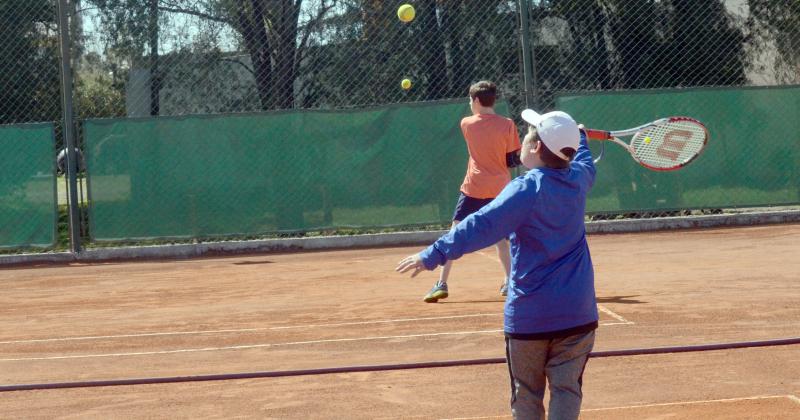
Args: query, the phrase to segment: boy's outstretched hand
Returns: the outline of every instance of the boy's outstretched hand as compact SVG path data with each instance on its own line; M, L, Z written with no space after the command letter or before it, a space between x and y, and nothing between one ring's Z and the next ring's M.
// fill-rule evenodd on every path
M410 270L414 270L411 274L412 279L420 272L426 269L423 263L419 254L414 254L401 260L395 270L400 273L405 273Z

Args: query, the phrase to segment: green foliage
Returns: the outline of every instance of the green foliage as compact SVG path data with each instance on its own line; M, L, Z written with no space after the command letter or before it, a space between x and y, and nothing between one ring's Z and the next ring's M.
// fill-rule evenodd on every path
M101 18L103 35L114 52L121 55L132 57L140 57L145 55L145 50L148 45L150 32L149 21L150 12L149 5L149 0L86 0L86 2L98 9Z
M56 243L53 250L60 251L70 249L69 213L68 205L59 205L58 208L57 231ZM85 204L80 204L81 232L82 241L84 242L89 240L88 206Z
M771 42L775 44L778 54L776 67L774 71L779 78L791 83L797 83L797 70L800 66L800 2L796 0L748 0L748 5L750 12L750 17L747 22L748 27L752 33L752 42L756 48L761 48Z
M494 79L508 96L519 93L519 64L516 8L513 2L492 0L486 1L421 1L416 4L418 18L411 24L404 24L398 21L394 12L396 5L392 3L362 0L346 2L341 13L325 21L326 37L316 39L304 67L312 72L301 80L307 81L304 108L343 104L354 105L399 102L465 97L470 84L482 79ZM409 77L415 85L408 91L401 90L398 83L405 77Z
M250 0L162 1L158 2L160 26L188 17L197 21L189 32L162 28L162 38L183 34L194 40L162 55L163 86L179 113L245 111L267 109L342 107L463 97L469 84L482 79L494 80L515 109L522 105L518 2L505 0L421 0L415 3L418 18L407 24L396 19L396 4L379 0ZM554 93L566 90L598 90L744 84L747 59L744 34L721 0L554 0L525 3L530 9L537 107L551 107ZM145 54L150 34L147 24L152 0L91 0L101 11L114 51L127 51L138 58ZM228 41L221 28L234 32L234 51L220 48ZM206 86L209 100L201 100L193 87L199 84ZM414 84L408 92L399 88L399 82L407 76Z
M3 0L0 4L0 27L3 28L0 37L0 124L46 121L52 121L58 118L60 111L60 72L57 36L55 26L55 10L51 1L45 0Z
M539 92L539 106L545 108L553 105L553 95L563 90L594 90L739 85L746 83L745 69L747 62L744 34L721 0L550 0L532 6L534 53L537 66L538 85L544 87Z
M78 118L82 119L99 116L108 117L120 117L125 116L126 112L125 107L125 99L120 85L115 83L105 70L101 66L100 68L87 66L77 79L75 83L75 91L74 102Z

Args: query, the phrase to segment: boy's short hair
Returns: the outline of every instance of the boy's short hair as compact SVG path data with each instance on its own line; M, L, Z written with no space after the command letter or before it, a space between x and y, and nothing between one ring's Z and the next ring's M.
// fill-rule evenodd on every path
M568 168L577 150L570 147L565 147L560 150L562 154L566 155L569 159L568 162L551 151L541 139L536 128L536 127L529 125L529 130L532 132L533 136L531 141L537 141L541 143L539 157L546 167L560 169Z
M497 95L497 88L494 82L487 81L480 81L470 86L469 93L470 98L473 99L477 97L481 105L485 107L493 107L495 103Z

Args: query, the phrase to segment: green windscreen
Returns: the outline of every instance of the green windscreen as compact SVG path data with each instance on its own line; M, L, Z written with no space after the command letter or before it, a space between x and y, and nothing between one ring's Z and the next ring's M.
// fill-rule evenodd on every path
M38 124L0 126L0 149L5 157L4 162L0 167L0 248L51 247L55 244L56 220L56 212L55 149L53 124Z
M704 122L710 133L709 144L701 156L685 168L672 172L653 172L638 166L622 148L610 143L606 145L606 156L599 162L597 179L589 200L587 212L611 212L667 209L726 208L750 206L770 206L800 203L800 101L800 87L776 88L687 89L658 91L639 91L582 95L566 95L558 98L557 107L569 113L590 128L617 130L633 127L667 116L689 116ZM592 144L592 149L597 152L597 144Z
M348 227L374 227L449 222L466 167L467 153L458 122L469 112L466 100L388 106L353 111L306 111L166 118L87 120L84 129L89 183L91 234L96 241L140 238L201 237ZM507 103L499 103L498 112L508 116Z

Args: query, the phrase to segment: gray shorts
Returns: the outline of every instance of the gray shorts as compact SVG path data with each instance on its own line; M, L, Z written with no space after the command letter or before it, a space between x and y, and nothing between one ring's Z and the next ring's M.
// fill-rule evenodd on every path
M511 408L514 419L536 420L545 418L544 399L545 385L549 383L550 399L548 410L548 420L575 420L579 417L582 398L582 376L595 340L595 331L586 332L562 338L538 340L524 340L506 337L506 349L511 385Z

